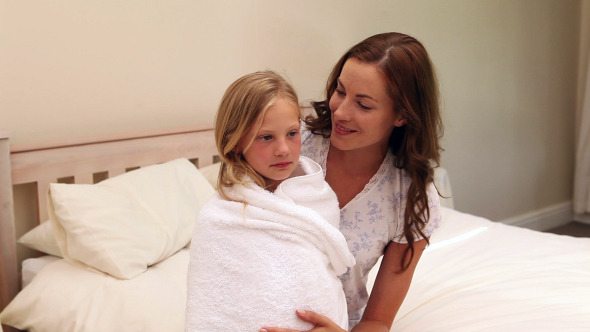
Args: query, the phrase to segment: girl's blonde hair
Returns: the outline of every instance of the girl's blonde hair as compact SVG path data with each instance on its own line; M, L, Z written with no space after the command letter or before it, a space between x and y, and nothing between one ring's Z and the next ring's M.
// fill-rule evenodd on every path
M256 72L243 76L232 83L227 89L221 101L215 120L215 136L217 148L221 159L221 165L218 180L218 191L224 199L231 200L224 192L224 188L231 187L236 184L242 184L246 181L244 176L248 176L261 186L265 187L265 181L245 160L242 153L250 147L251 141L247 143L244 149L240 149L240 142L254 125L260 127L262 123L255 123L258 118L262 119L268 109L279 99L283 99L291 103L299 109L298 97L292 86L280 75L272 70Z

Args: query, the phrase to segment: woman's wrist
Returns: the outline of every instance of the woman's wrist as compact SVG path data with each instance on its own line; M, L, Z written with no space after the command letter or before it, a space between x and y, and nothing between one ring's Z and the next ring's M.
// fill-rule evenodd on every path
M353 332L388 332L389 330L385 323L378 321L361 321L350 331Z

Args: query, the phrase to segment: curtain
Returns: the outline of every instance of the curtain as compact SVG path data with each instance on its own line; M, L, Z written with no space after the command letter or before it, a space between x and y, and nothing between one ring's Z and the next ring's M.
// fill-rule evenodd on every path
M574 181L574 194L573 205L575 214L583 214L590 213L590 63L586 69L585 89L583 91L581 113L578 118L581 123L578 123L579 131L576 153L576 159Z

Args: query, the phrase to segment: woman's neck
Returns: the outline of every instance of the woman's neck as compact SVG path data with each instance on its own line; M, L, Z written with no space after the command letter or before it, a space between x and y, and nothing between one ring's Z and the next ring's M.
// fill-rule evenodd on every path
M379 169L385 157L387 150L383 151L379 149L340 150L330 145L326 163L326 180L336 194L338 198L340 208L344 207L359 194Z
M333 167L336 165L343 172L351 176L365 175L369 174L371 175L375 174L381 165L387 153L387 149L377 148L370 148L351 150L340 150L330 144L330 147L327 158L327 162Z

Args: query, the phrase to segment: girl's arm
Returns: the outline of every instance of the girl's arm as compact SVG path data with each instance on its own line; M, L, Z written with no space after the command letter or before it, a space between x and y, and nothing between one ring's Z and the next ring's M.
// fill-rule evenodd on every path
M385 251L368 303L361 320L352 331L356 332L367 331L389 331L393 323L395 317L407 293L417 264L427 244L427 240L424 239L414 242L414 256L407 269L402 271L401 266L404 253L408 245L394 242L390 242Z

